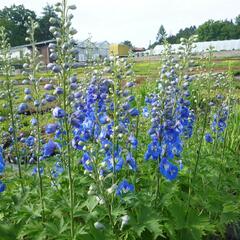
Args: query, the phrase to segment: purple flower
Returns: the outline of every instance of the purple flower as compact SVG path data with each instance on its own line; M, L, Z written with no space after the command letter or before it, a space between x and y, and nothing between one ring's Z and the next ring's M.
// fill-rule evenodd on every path
M58 107L55 107L53 110L53 116L56 118L63 118L66 114L64 110Z

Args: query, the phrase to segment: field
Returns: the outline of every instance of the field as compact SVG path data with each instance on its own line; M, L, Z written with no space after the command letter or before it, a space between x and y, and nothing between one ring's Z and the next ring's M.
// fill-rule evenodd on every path
M211 51L203 58L196 57L190 50L195 38L184 39L178 53L172 51L170 46L166 45L165 50L158 61L136 61L131 56L127 59L110 57L101 62L92 62L85 68L75 68L73 36L74 32L66 15L66 5L61 3L58 7L62 13L62 25L53 30L59 32L56 45L49 46L54 63L48 65L48 71L42 71L39 54L35 46L34 36L35 26L33 19L29 19L29 36L33 52L28 55L22 75L13 75L6 35L2 29L0 36L0 43L2 51L1 60L0 128L1 139L0 156L0 240L24 239L93 240L161 240L165 239L176 240L205 240L240 239L240 123L240 63L239 58L213 58Z

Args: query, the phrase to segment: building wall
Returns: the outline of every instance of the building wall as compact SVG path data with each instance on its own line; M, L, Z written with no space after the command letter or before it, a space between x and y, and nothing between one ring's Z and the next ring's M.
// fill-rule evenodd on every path
M111 44L109 48L109 54L115 56L128 56L129 51L129 47L125 45L121 44Z
M39 52L42 56L42 61L45 62L43 63L47 65L50 61L49 56L49 51L48 46L43 46L39 48L38 49Z

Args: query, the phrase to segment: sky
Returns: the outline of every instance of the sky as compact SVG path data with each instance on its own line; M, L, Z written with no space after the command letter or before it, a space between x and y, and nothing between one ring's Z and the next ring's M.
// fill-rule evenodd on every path
M147 47L151 41L153 43L156 37L159 28L162 23L168 34L176 34L180 28L184 28L193 25L197 26L210 19L216 20L225 19L233 19L240 14L240 0L68 0L69 4L74 4L78 7L74 12L73 26L77 29L78 33L76 37L79 40L84 40L91 34L93 41L102 41L106 40L112 43L118 43L126 40L130 40L134 46L141 47ZM5 6L9 7L13 4L19 5L22 4L27 8L35 11L38 16L42 13L42 8L48 4L56 4L57 0L0 0L0 10Z

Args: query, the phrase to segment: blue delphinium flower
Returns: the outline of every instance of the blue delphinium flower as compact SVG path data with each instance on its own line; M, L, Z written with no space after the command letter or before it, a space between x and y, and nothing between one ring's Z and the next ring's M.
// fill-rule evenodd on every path
M25 144L30 147L34 145L35 141L35 138L33 136L29 136L29 137L25 139Z
M56 151L60 149L60 148L59 144L51 140L49 140L49 143L48 141L45 145L44 143L43 150L43 157L48 157L53 156L56 152Z
M2 147L0 147L0 173L4 172L5 168L5 160L4 162Z
M116 195L121 196L126 193L129 192L134 192L134 186L132 184L128 183L128 181L126 180L124 180L118 184L116 191Z
M56 178L64 172L64 168L62 166L60 162L56 162L56 163L52 171L51 172L52 176L55 178Z
M36 126L37 124L37 119L36 118L32 118L30 121L30 122L32 126Z
M124 161L121 155L121 151L117 151L116 153L115 151L114 160L112 154L110 152L106 153L104 160L106 162L108 170L112 171L116 171L117 172L121 170L123 166L124 162ZM114 163L115 161L115 165L114 167ZM115 166L115 170L114 168Z
M162 175L166 177L168 180L172 181L172 180L176 179L176 178L178 174L178 167L173 164L170 162L165 158L163 158L160 163L159 168L160 171Z
M25 113L28 109L28 105L25 103L21 103L18 107L18 113Z
M55 107L53 110L53 116L56 118L63 118L66 114L64 110L59 107Z
M208 143L212 143L213 141L213 139L210 133L206 133L205 135L205 139Z
M36 175L38 172L38 171L37 167L34 167L32 171L32 176ZM44 170L42 166L40 169L40 174L43 175Z
M134 171L138 170L137 169L137 165L135 160L131 153L128 153L126 157L126 162L129 166L130 169Z
M134 135L132 134L131 134L128 139L132 147L132 148L136 149L138 145L138 141Z
M173 160L180 157L183 150L184 140L192 136L193 126L195 119L194 113L190 108L190 102L187 98L191 95L188 90L190 81L193 79L187 75L185 76L179 81L178 71L175 70L176 65L172 63L177 61L172 58L173 54L167 54L171 52L169 49L165 49L166 55L163 56L163 66L161 72L160 78L157 82L157 88L156 92L147 97L144 101L148 104L149 114L151 118L151 127L148 132L151 138L151 142L148 146L145 156L146 160L151 159L160 161L159 168L161 174L169 180L172 180L176 178L178 174L178 167L172 163Z
M44 89L50 91L48 90L53 90L53 84L45 84L44 87Z
M149 160L151 157L153 160L157 160L161 154L161 152L162 150L160 145L157 139L155 137L152 142L152 144L151 142L148 146L147 153L146 151L144 158L146 159L144 160Z
M85 170L86 170L90 172L94 171L93 170L93 166L92 165L90 156L88 152L85 152L83 155L83 156L80 162L81 162Z
M46 101L48 102L52 102L56 100L56 96L47 94L45 97Z
M6 187L6 186L0 179L0 193L4 191L5 191Z
M53 93L56 95L60 95L64 93L64 92L63 88L59 87L56 87Z
M45 128L45 132L46 134L50 134L55 133L57 129L59 126L59 125L55 123L52 123L48 124Z

